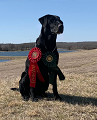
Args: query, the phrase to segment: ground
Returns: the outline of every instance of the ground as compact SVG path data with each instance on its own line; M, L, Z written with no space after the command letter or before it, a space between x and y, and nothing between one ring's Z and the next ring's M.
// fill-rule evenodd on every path
M14 87L18 87L18 81L20 80L21 74L24 71L25 67L25 63L26 57L14 57L8 58L12 60L11 61L0 63L0 120L97 120L97 51L96 49L94 50L81 50L76 52L64 53L60 53L60 57L58 66L59 66L66 78L64 81L60 81L57 77L58 89L59 93L63 100L61 102L59 101L55 101L53 98L52 90L52 86L50 84L48 91L47 90L48 98L40 99L39 98L39 102L33 102L30 100L27 102L23 101L19 92L15 91L11 91L10 88ZM4 57L0 57L0 59L4 59Z

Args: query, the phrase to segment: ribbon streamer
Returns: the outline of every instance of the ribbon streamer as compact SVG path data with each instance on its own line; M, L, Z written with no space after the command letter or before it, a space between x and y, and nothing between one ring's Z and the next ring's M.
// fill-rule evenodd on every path
M36 48L32 48L28 55L28 58L30 62L29 68L28 72L30 80L30 87L34 87L35 89L36 81L36 74L38 78L41 82L45 82L43 77L40 71L37 63L41 58L42 54L39 48L35 47Z

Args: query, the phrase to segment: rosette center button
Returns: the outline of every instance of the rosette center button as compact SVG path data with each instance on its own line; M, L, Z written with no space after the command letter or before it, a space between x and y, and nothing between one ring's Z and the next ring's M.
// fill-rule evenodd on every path
M51 55L48 55L46 58L46 59L48 62L52 62L53 58Z
M32 53L32 57L35 58L37 58L38 54L36 51Z

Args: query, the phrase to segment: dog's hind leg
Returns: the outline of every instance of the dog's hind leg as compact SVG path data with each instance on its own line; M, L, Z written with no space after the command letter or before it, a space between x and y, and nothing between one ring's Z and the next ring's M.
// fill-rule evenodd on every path
M30 97L29 92L29 88L23 86L23 84L19 84L19 87L21 95L24 101L28 101Z
M19 82L19 88L21 95L22 96L24 101L28 101L30 97L29 93L30 95L30 89L29 84L30 82L28 74L25 72L23 72L21 78L21 80Z

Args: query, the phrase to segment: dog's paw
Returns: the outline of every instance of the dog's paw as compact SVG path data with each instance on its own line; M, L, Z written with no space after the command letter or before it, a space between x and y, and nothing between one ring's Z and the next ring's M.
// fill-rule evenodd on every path
M28 101L30 97L28 96L22 96L22 97L24 101Z
M31 101L34 102L38 102L38 98L31 98Z

